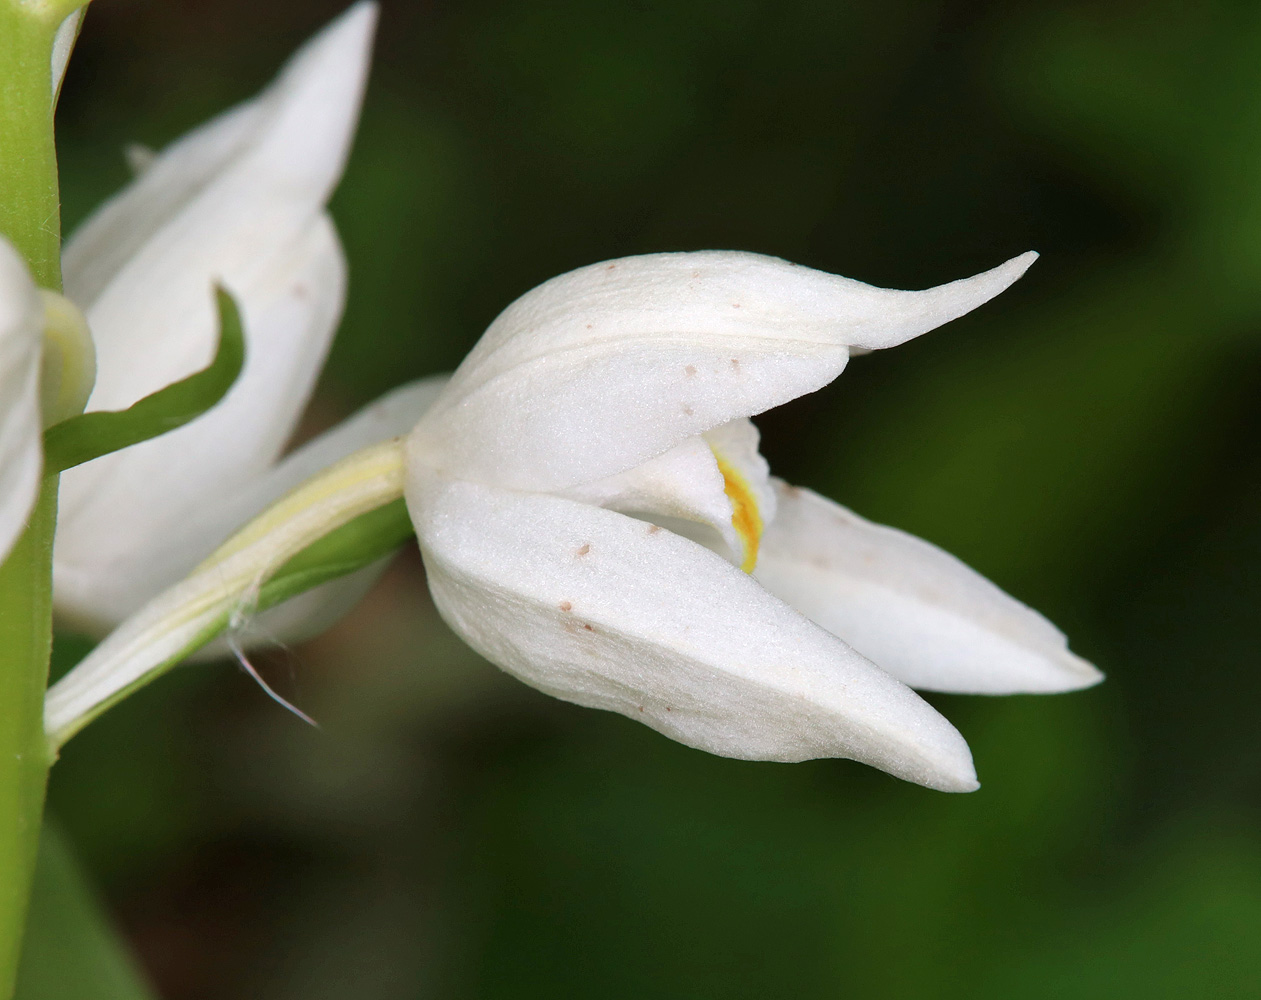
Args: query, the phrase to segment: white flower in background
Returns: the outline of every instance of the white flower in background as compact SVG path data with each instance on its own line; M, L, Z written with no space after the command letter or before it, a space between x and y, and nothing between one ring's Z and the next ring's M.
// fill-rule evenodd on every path
M118 410L210 363L217 342L213 284L221 281L241 306L247 344L245 366L236 384L214 409L174 432L93 461L63 474L54 561L55 603L61 620L93 632L107 630L189 572L239 525L321 466L374 440L404 431L421 412L406 390L310 448L277 464L312 391L342 314L347 265L325 205L343 170L363 94L377 12L374 3L359 3L306 44L261 95L205 124L158 153L129 186L99 209L70 239L64 253L65 292L84 311L96 343L98 375L89 410ZM323 601L307 595L306 611Z
M962 792L977 787L968 746L951 725L901 681L936 690L1003 692L1068 690L1097 682L1099 672L1070 653L1055 627L941 551L901 533L870 524L819 496L769 479L749 416L821 387L840 374L852 350L892 347L977 307L1016 280L1035 258L1031 253L973 278L921 292L891 291L743 252L646 255L597 265L555 278L519 299L493 323L407 441L406 494L437 608L455 631L490 661L548 694L635 718L684 743L726 756L789 761L820 757L851 757L929 787Z
M43 331L43 307L40 295L24 262L8 241L0 236L0 564L4 561L25 526L28 514L38 494L42 467L41 452L40 362Z
M1100 673L1068 651L1065 639L1052 625L942 551L892 529L875 526L821 497L770 478L750 416L828 384L854 353L894 346L972 310L1015 282L1036 256L1029 253L981 275L921 292L890 291L750 253L707 252L652 255L603 263L560 276L526 294L502 313L452 377L401 390L427 411L406 439L377 443L313 477L242 530L190 576L149 603L49 692L45 724L57 746L128 690L185 656L248 607L261 584L290 556L357 515L405 494L437 608L456 632L490 661L548 694L635 718L684 743L726 756L784 761L846 756L942 791L978 787L966 741L907 685L946 691L1001 693L1066 691L1098 682Z

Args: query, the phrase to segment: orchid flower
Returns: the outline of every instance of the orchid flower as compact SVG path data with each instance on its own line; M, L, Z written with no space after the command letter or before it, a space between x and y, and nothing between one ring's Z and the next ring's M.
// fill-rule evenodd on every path
M922 292L887 291L765 257L738 253L658 254L597 265L551 280L516 302L497 319L407 440L407 496L436 606L453 629L488 659L548 694L637 718L681 742L726 756L789 761L820 757L851 757L928 786L961 792L976 787L970 755L959 733L901 681L937 690L1006 692L1064 690L1096 682L1098 671L1069 653L1063 636L1042 618L931 545L866 522L815 494L770 479L750 416L823 386L842 372L851 350L892 347L977 307L1016 280L1034 259L1028 254L982 275Z
M227 396L209 412L178 430L74 468L62 476L54 565L56 609L62 621L101 634L188 573L238 526L311 473L310 455L324 463L411 425L419 414L407 392L301 454L278 461L311 394L342 313L346 284L346 261L325 205L343 170L362 99L376 17L375 3L360 2L307 43L262 94L197 128L148 160L132 183L96 211L68 241L63 259L67 295L82 308L96 343L97 375L89 410L118 410L206 365L215 351L214 282L222 282L241 305L247 344L245 368ZM298 617L319 616L325 602L308 594ZM273 628L292 638L292 629L272 621ZM325 598L347 588L325 588Z
M282 562L340 523L404 493L437 608L451 627L481 655L532 686L568 701L619 712L688 745L730 757L787 761L821 757L851 757L931 788L965 792L978 786L963 736L909 687L990 693L1070 690L1098 682L1100 673L1068 651L1064 636L1047 621L927 542L867 522L830 501L770 478L750 417L831 382L854 352L893 347L982 305L1022 275L1036 255L1026 254L983 274L921 292L891 291L746 252L702 252L633 257L587 267L553 279L521 297L497 318L405 439L375 445L307 482L123 626L49 693L47 727L62 741L113 699L206 641Z

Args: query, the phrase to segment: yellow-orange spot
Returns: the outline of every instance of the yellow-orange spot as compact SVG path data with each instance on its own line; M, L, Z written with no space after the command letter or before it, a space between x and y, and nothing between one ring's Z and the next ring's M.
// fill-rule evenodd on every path
M720 455L715 452L718 468L723 477L725 493L731 501L733 509L732 524L744 547L744 557L740 568L745 572L751 574L756 565L760 540L763 530L763 523L754 494L744 476Z

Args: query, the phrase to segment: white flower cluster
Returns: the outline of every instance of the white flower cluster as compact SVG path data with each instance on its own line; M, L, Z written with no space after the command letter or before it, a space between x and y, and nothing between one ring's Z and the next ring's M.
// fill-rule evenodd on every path
M67 295L80 307L95 338L98 374L89 409L120 409L209 362L216 338L211 283L221 281L241 302L248 348L243 375L220 405L178 431L91 462L63 476L55 558L55 603L64 620L100 631L174 605L145 603L182 581L234 529L308 477L349 454L403 434L396 488L404 491L436 604L448 624L486 658L537 688L570 701L623 713L689 745L727 756L788 761L819 757L851 757L929 787L961 792L977 787L966 741L911 688L978 693L1053 692L1088 686L1101 678L1047 621L935 547L770 477L749 417L832 382L855 352L893 347L980 306L1020 277L1036 256L1029 253L974 277L920 292L885 290L763 256L732 252L657 254L596 264L547 281L501 313L453 376L409 384L291 456L280 457L315 381L341 313L346 267L325 203L343 168L366 76L375 7L361 2L300 51L269 90L164 149L69 241L64 257ZM0 262L0 550L19 534L38 481L41 305L21 263L5 246ZM148 633L125 624L113 639L50 694L50 726L59 727L141 676L142 668L115 671L119 648L138 665ZM324 586L279 609L292 631L320 619L362 579ZM89 699L75 677L93 677Z

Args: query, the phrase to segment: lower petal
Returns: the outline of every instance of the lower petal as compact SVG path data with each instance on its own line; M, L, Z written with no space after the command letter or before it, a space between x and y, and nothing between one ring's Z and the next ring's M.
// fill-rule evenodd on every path
M683 743L727 757L784 761L840 756L868 763L905 779L942 790L967 791L977 788L969 750L958 732L922 699L850 648L766 592L754 580L717 555L662 528L577 501L440 478L427 471L408 470L407 496L436 604L449 625L484 657L532 686L560 698L634 718Z
M777 481L777 518L764 537L756 578L767 588L815 622L846 641L903 682L918 689L977 694L1046 693L1079 689L1100 682L1102 673L1068 650L1065 636L1041 615L1013 598L948 553L899 530L871 523L818 494Z

